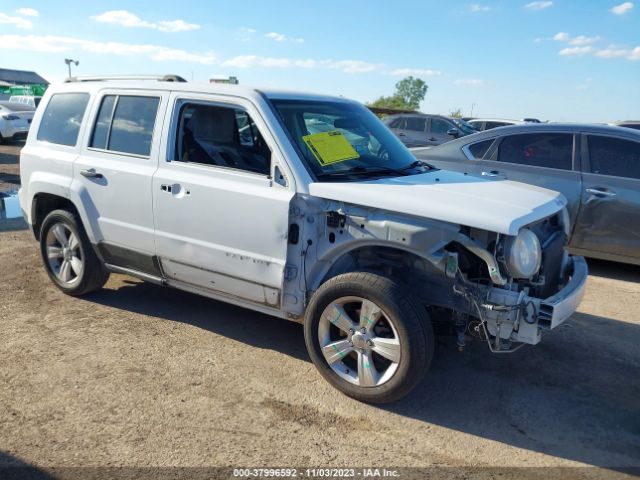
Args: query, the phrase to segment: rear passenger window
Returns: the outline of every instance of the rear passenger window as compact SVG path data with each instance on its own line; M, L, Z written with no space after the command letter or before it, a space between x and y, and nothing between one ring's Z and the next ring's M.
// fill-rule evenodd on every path
M52 96L46 108L41 121L37 136L37 140L61 145L72 146L76 145L80 128L89 99L89 95L85 93L61 93Z
M122 153L126 153L144 156L150 156L153 131L157 114L159 97L128 96L122 95L108 95L103 98L93 132L90 147Z
M413 131L424 132L426 128L426 119L417 117L406 117L406 125L405 129Z
M567 170L572 170L573 135L560 133L540 133L536 134L525 134L505 136L498 148L498 161L503 162Z
M588 136L589 155L591 172L597 174L608 175L640 179L640 143L622 139L600 136Z
M246 111L241 109L211 105L186 103L181 107L176 137L175 154L175 161L194 163L237 169L265 175L270 175L271 152L254 122Z
M468 149L472 156L477 159L482 159L494 141L494 139L490 139L483 141L479 142L469 145Z

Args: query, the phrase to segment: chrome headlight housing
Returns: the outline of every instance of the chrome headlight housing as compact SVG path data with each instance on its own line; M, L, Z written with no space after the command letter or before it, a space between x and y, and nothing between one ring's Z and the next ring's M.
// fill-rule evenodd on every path
M507 269L509 274L514 278L527 279L533 277L540 269L542 258L542 251L540 242L536 234L527 228L524 228L519 231L517 236L507 238L504 245L504 256Z

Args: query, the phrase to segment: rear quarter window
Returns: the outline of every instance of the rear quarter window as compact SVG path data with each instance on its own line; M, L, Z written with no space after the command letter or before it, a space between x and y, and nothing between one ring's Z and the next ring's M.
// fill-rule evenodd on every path
M59 94L54 94L47 105L40 124L37 136L37 141L49 142L55 144L69 146L75 146L77 142L79 132L89 99L89 94L85 93L61 93Z

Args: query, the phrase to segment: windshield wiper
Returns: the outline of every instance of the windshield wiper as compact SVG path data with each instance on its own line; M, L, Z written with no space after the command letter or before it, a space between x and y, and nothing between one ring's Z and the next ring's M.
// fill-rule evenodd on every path
M404 171L408 168L397 169L381 166L355 166L348 169L330 172L324 172L317 174L318 178L339 176L368 175L376 176L376 175L388 173L399 176L405 176L410 175Z
M406 170L413 169L411 168L423 167L427 168L429 170L435 170L436 168L428 163L421 160L417 160L406 166L398 169L403 171Z

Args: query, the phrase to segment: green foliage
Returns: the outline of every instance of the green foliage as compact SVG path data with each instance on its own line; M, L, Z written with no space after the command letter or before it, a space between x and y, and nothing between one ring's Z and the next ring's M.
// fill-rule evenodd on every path
M411 75L396 83L396 90L394 94L390 96L382 96L368 105L372 107L396 109L405 110L418 110L420 106L420 102L424 99L428 89L428 87L424 81Z
M461 118L463 115L462 110L459 108L458 108L454 110L451 110L449 115L453 118Z
M415 110L419 109L420 103L425 97L428 87L423 80L412 76L408 76L396 84L396 91L395 95L403 99L404 103L411 109Z

